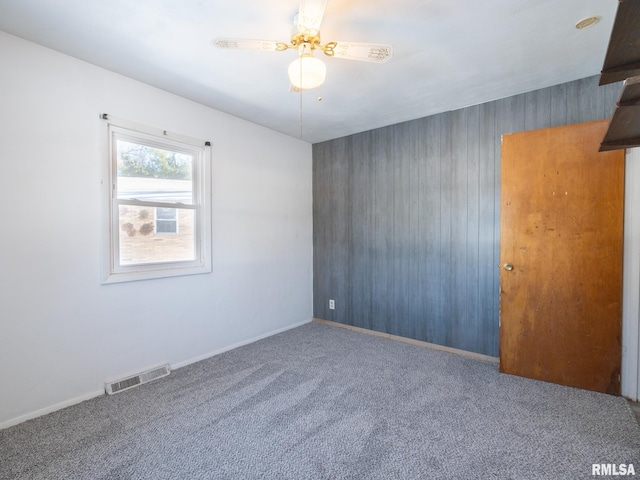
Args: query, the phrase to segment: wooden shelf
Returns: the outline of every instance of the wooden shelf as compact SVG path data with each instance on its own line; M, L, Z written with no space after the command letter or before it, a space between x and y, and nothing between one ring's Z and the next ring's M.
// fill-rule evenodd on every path
M600 85L612 83L624 80L628 78L640 75L640 0L619 0L619 3L600 79Z
M600 147L600 151L605 151L630 148L640 146L640 76L636 76L625 80L622 91L618 100L607 131Z

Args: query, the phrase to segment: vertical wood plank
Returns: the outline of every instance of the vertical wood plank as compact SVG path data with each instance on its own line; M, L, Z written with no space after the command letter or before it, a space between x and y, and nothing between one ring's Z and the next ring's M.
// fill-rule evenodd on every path
M454 298L458 293L452 289L453 279L451 267L452 247L452 218L454 188L453 177L454 171L452 165L453 161L451 157L454 140L453 135L453 116L450 111L442 115L442 127L440 131L441 193L439 218L440 222L440 232L439 255L437 259L440 275L439 296L437 305L438 319L437 331L439 342L445 345L451 345L453 325L451 319L453 314L452 305ZM443 322L442 319L449 319Z
M551 87L550 86L551 98L551 104L550 127L564 125L568 124L568 97L567 92L568 88L568 84L561 84Z
M327 319L334 320L333 313L328 310L328 301L331 289L331 271L333 266L332 255L333 244L331 227L331 211L332 203L336 198L332 190L332 170L337 154L335 147L335 142L325 142L313 146L313 199L322 199L322 201L313 201L314 267L314 316Z
M525 94L525 130L531 130L549 127L551 116L551 88L546 88Z
M499 279L498 265L499 261L499 232L495 227L496 216L499 218L499 205L496 201L499 196L499 172L500 168L499 157L496 152L496 102L490 102L480 106L479 138L479 182L480 186L479 235L479 290L481 318L481 332L477 332L476 345L475 351L485 351L489 355L498 356L497 345L499 320L497 286Z
M372 158L375 171L374 226L373 238L374 242L374 268L372 279L374 287L372 295L374 308L373 309L374 318L372 322L374 330L391 333L393 308L392 301L392 272L390 267L393 253L392 242L394 220L392 214L394 191L388 183L393 174L393 167L387 156L386 150L380 147L387 141L388 131L384 128L373 132L372 142L373 150Z
M467 250L466 246L468 241L468 193L467 188L468 176L467 114L470 109L463 109L452 112L448 138L446 155L449 157L452 168L450 194L451 201L450 220L451 227L450 240L450 255L448 265L450 273L450 280L448 296L451 304L451 317L447 331L447 341L449 345L462 349L466 343L465 336L470 330L464 326L468 315L468 295L466 278L468 265Z
M413 337L415 332L408 318L409 311L408 304L409 297L408 292L410 288L408 275L411 251L410 246L410 207L414 193L410 187L409 177L412 158L410 146L413 140L406 133L407 124L399 124L388 127L389 136L386 143L387 154L393 173L393 186L395 194L393 201L393 254L392 258L393 298L393 323L392 330L403 336Z
M443 115L436 115L420 121L420 137L418 153L421 159L420 166L420 185L419 208L420 216L419 235L421 247L419 259L420 265L420 284L422 319L418 327L417 338L424 341L430 341L444 345L445 339L444 323L441 319L439 306L442 298L442 250L441 246L442 224L441 220L442 198L442 169L440 140Z
M480 281L479 270L479 251L480 179L479 161L480 157L480 107L476 106L467 109L466 128L467 158L466 165L467 171L466 186L466 225L467 239L465 247L466 268L464 272L466 299L461 299L466 305L466 314L461 319L460 328L467 331L459 333L461 337L460 348L466 350L476 349L477 340L484 335L485 327L481 321L479 290Z
M421 224L421 198L422 192L421 181L423 177L422 168L421 130L424 122L414 121L406 124L403 130L399 132L398 140L402 142L405 137L403 134L406 128L406 153L408 158L407 181L409 193L407 223L407 255L404 259L407 269L406 282L407 310L404 322L401 318L401 325L405 323L406 327L400 330L402 335L411 338L418 338L422 335L421 324L421 313L424 309L422 300L425 295L420 276L420 265L423 247L420 236Z
M331 207L328 213L331 236L332 248L330 292L330 297L336 301L335 309L332 313L336 322L347 323L348 290L350 283L350 272L348 268L348 241L351 222L349 200L349 166L351 159L351 152L349 148L349 139L345 137L338 140L335 146L336 161L334 161L331 173L332 191Z
M352 199L351 206L351 218L357 218L352 224L349 252L352 283L352 293L350 297L351 324L364 328L372 328L371 322L373 317L371 308L372 296L371 280L375 258L373 253L372 234L374 223L374 214L371 206L374 199L373 171L371 167L371 132L366 132L353 136L351 147L359 155L355 155L352 162L351 185Z
M567 106L569 107L567 112L568 118L568 124L575 124L603 118L604 112L603 104L604 102L604 90L599 87L595 77L590 77L567 84Z

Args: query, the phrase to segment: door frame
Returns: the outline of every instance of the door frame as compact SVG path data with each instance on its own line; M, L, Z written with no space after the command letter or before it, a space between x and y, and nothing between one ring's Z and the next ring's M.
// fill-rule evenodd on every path
M635 401L640 400L640 148L627 149L625 163L624 234L623 273L623 307L622 332L621 395Z

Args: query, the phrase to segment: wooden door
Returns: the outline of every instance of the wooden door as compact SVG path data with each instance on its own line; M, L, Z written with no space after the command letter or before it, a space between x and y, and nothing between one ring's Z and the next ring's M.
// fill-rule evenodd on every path
M504 135L502 139L500 319L500 372L613 394L620 394L622 284L624 157L624 150L600 153L598 149L607 127L607 120Z

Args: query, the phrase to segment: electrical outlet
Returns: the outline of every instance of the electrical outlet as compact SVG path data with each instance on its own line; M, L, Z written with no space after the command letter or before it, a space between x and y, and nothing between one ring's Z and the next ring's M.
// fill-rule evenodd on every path
M329 309L331 310L335 310L335 300L331 299L329 301Z

